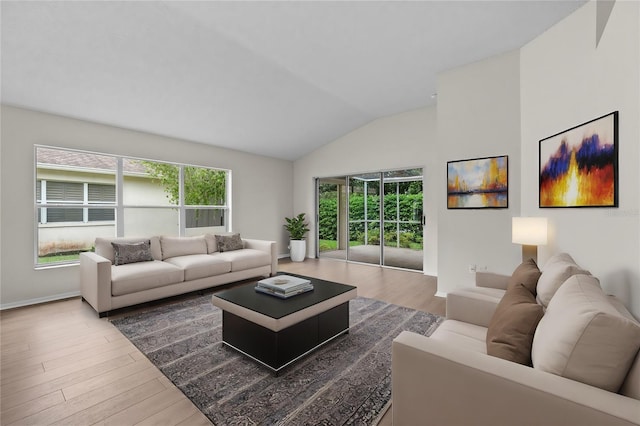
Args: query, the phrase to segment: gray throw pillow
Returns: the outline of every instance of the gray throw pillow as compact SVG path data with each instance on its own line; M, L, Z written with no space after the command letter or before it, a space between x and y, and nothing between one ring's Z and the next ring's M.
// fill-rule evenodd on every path
M218 251L223 252L243 249L243 243L239 233L229 235L215 235Z
M154 261L151 252L151 244L150 240L131 243L119 243L111 242L114 249L114 264L117 266L132 263L150 261Z

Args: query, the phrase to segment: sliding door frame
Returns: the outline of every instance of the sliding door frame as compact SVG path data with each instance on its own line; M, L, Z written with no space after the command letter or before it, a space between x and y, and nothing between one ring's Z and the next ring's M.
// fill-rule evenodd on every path
M389 268L423 272L422 270L386 265L385 258L386 254L385 239L384 197L385 193L385 174L389 172L397 172L418 169L422 170L422 175L417 179L422 181L423 205L424 201L424 167L418 166L370 172L355 173L336 176L319 177L315 177L315 214L316 224L315 228L316 248L316 257L320 258L321 254L320 249L320 186L322 182L330 179L343 180L345 188L344 207L346 210L344 221L340 221L341 213L337 211L338 219L336 240L339 248L339 243L341 232L345 232L346 242L345 256L336 259L348 262L371 265L377 265L375 263L364 262L350 259L351 244L350 213L351 178L364 175L377 175L379 184L378 220L379 226L379 244L380 250L378 266ZM341 186L337 184L338 209L342 208L341 205ZM422 237L424 240L425 225L424 215L420 218ZM367 222L367 205L365 200L364 224L366 230L368 229ZM396 229L398 230L401 222L397 219ZM397 230L398 240L401 233ZM366 184L365 181L365 199L366 201ZM419 208L424 211L424 205ZM424 245L421 250L424 254Z

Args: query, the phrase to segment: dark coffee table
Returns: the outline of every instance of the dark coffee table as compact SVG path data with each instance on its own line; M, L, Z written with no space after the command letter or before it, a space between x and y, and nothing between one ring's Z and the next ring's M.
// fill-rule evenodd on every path
M212 296L212 304L223 310L223 343L233 348L266 366L276 373L290 364L349 330L349 300L357 296L357 287L306 277L314 286L315 290L285 299L261 293L255 291L255 283L247 284L217 293Z

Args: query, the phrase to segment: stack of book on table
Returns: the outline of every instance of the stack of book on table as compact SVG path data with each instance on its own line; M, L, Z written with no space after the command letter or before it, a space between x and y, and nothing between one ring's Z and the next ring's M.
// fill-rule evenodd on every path
M277 276L261 280L257 284L255 288L256 291L268 294L282 298L287 298L313 290L313 286L309 280L302 278L284 275Z

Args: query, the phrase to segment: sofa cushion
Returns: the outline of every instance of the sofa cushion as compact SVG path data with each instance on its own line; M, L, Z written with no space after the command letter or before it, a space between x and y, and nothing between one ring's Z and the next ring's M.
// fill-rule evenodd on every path
M441 341L454 345L460 349L483 353L486 353L486 338L487 328L480 326L456 320L447 319L431 334L430 339Z
M541 273L537 265L533 259L528 259L518 266L514 271L508 281L508 287L522 283L526 289L528 289L535 297L536 293L536 287L541 274Z
M542 370L613 392L618 392L640 347L640 325L622 315L610 302L600 287L597 279L589 275L573 275L560 287L551 301L544 316L540 322L534 336L532 351L533 367Z
M111 291L113 296L119 296L159 287L184 281L184 274L183 270L166 262L158 261L146 262L134 263L111 267Z
M486 338L487 354L525 365L531 365L531 348L534 334L537 326L543 315L543 307L537 304L535 298L525 284L518 282L517 284L509 285L508 289L498 305L489 325Z
M150 246L151 244L150 240L130 243L124 243L110 242L114 249L114 265L118 266L131 263L153 261L153 259Z
M207 254L207 244L204 236L186 237L175 237L161 236L160 241L162 252L162 260L169 258L194 254Z
M237 234L223 235L215 235L218 251L223 252L238 250L243 249L243 243L240 234L236 233Z
M207 246L207 253L210 254L218 251L216 237L215 239L215 235L211 234L206 234L204 235Z
M208 254L193 254L195 255L180 256L167 259L164 261L174 265L184 270L185 277L185 281L189 281L191 280L229 273L231 270L231 262Z
M134 243L149 240L151 243L151 252L154 260L162 260L162 257L159 237L156 236L148 238L139 237L131 238L133 237L121 238L109 238L97 237L95 241L95 253L105 258L110 260L112 264L115 263L115 253L114 248L111 243L113 242L120 243Z
M640 352L638 352L620 389L619 393L628 397L640 400Z
M636 399L640 400L640 350L634 360L619 392L621 394ZM638 323L638 322L619 299L614 296L609 295L608 300L620 314L631 321Z
M246 270L263 266L271 266L271 258L269 254L260 250L250 249L243 249L241 250L233 250L235 251L217 253L209 256L225 260L231 263L231 271L233 272Z
M539 277L536 289L538 302L546 308L559 287L570 277L577 274L589 274L589 272L578 266L570 255L566 253L561 253L553 256L546 262L541 271L541 276Z

